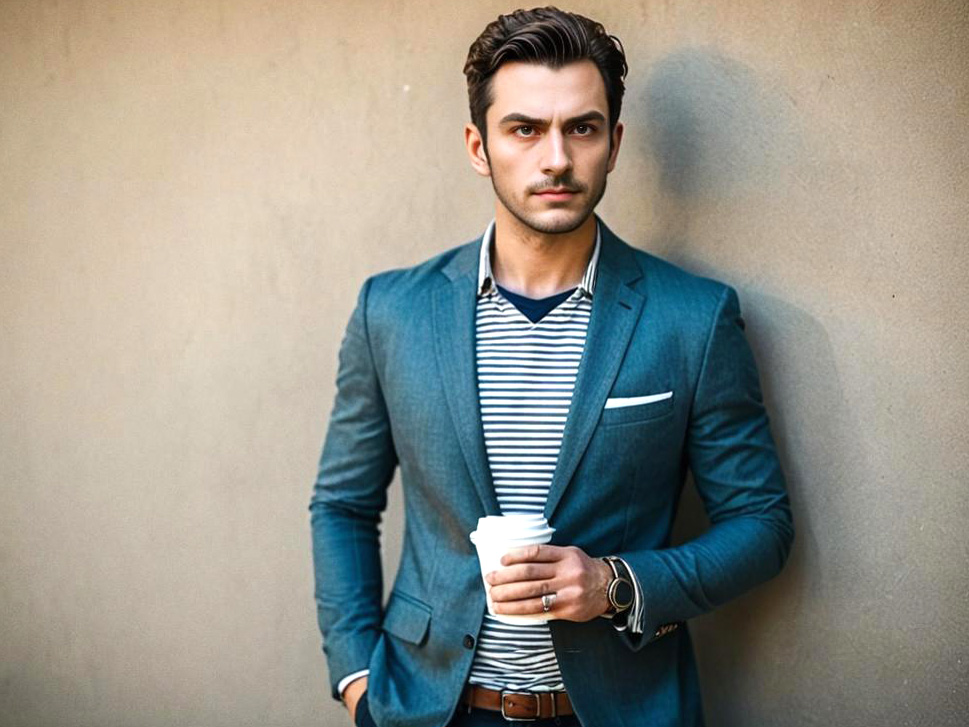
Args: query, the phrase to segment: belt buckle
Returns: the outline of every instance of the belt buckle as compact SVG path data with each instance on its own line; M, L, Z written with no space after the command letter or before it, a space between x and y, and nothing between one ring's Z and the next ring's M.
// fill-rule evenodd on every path
M508 692L508 694L513 694L517 696L527 696L534 697L536 705L536 717L512 717L507 715L505 711L505 697L506 693L503 689L500 694L501 715L505 720L519 722L536 721L540 718L541 706L540 695L537 693L528 693Z

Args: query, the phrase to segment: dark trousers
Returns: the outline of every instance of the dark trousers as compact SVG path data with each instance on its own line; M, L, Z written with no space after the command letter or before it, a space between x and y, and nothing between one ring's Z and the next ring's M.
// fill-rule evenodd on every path
M505 727L512 725L519 727L582 727L576 716L567 716L531 721L509 721L504 719L499 712L472 708L469 714L466 706L460 704L452 720L448 723L448 727Z
M518 727L582 727L576 716L560 717L526 722L505 720L499 712L474 708L469 711L466 706L459 705L456 712L446 727L507 727L512 724ZM376 727L368 709L367 696L366 690L358 703L355 718L356 727Z

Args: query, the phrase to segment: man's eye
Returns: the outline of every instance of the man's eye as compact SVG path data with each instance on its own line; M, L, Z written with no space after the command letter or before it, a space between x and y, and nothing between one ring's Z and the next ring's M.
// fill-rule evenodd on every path
M518 126L514 131L517 135L525 137L534 136L534 127L528 126Z
M573 128L576 134L581 135L589 135L595 132L595 127L588 124L580 124Z

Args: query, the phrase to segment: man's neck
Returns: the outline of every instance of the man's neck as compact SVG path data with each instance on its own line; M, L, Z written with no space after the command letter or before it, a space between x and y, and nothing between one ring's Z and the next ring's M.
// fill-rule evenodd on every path
M513 292L534 299L545 298L578 286L581 282L594 248L596 236L596 220L593 214L577 229L569 233L555 234L540 233L524 225L505 210L499 210L495 223L491 267L496 283Z

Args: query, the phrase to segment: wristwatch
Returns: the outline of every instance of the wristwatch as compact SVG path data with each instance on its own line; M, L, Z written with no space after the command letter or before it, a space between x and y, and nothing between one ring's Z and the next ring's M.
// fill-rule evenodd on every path
M613 576L607 586L606 594L609 605L609 610L606 615L611 615L622 612L630 608L634 599L634 589L631 581L627 576L626 568L620 559L614 556L607 556L602 558L612 570Z

